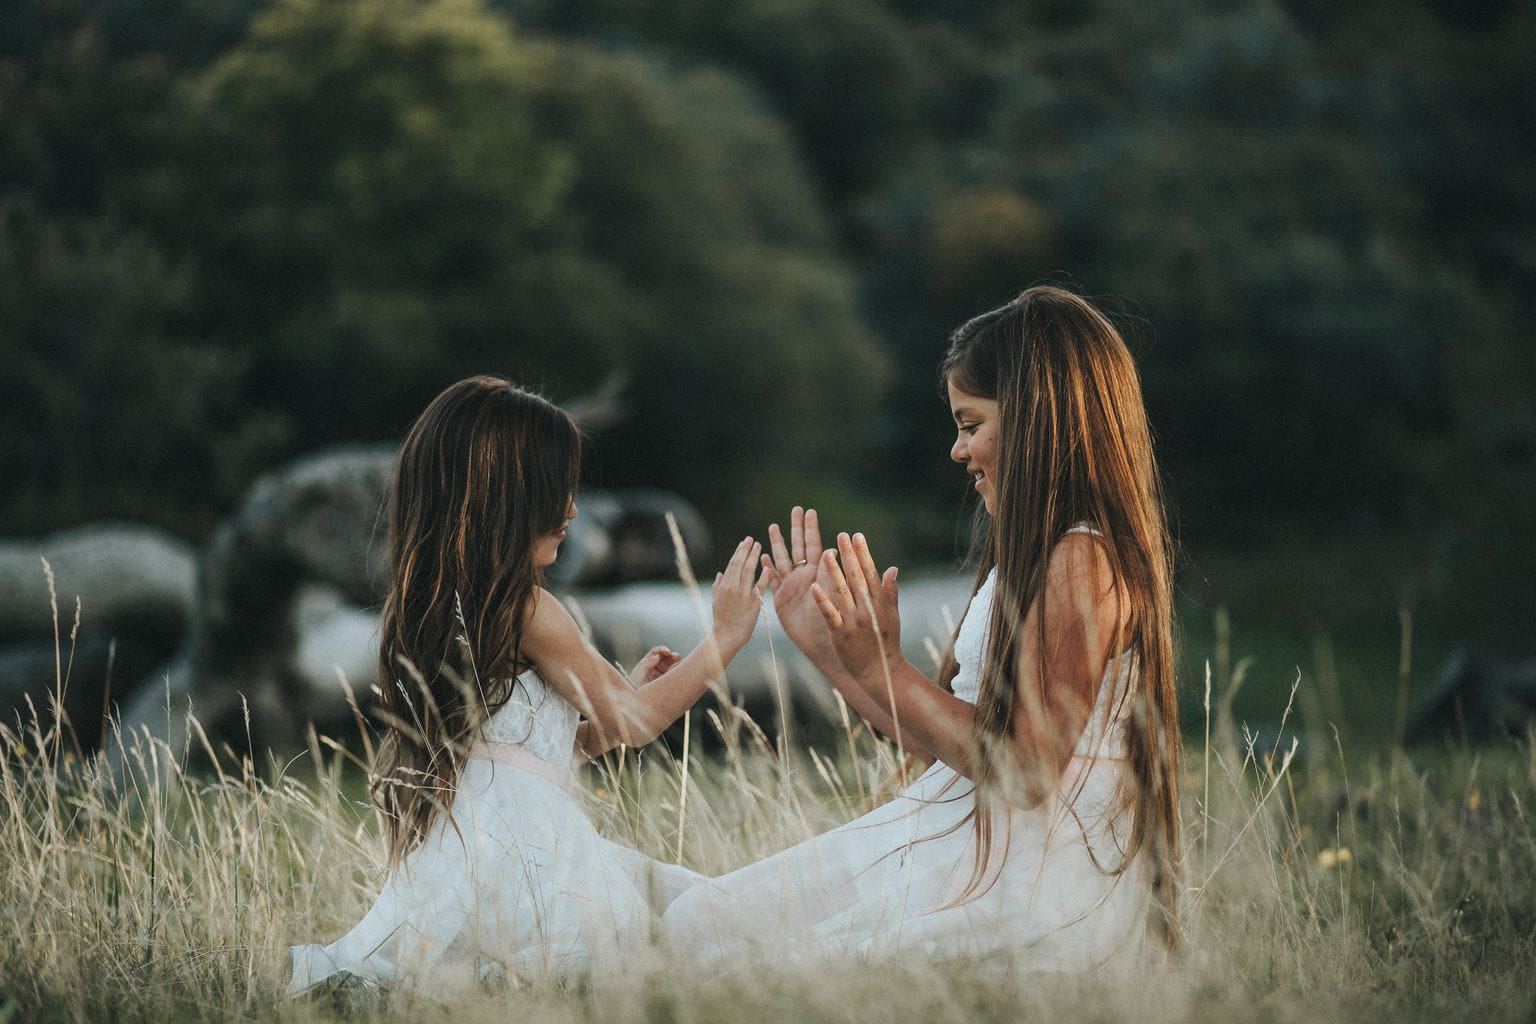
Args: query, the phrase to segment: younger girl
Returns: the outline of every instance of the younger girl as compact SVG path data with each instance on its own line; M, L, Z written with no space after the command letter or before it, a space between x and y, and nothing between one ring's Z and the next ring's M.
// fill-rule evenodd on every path
M1041 286L957 329L941 367L941 381L958 430L949 457L965 466L988 517L974 596L934 682L901 657L895 567L879 575L863 535L839 535L836 551L822 551L815 511L794 510L789 547L775 524L770 530L772 557L764 560L784 629L858 711L908 751L935 760L897 799L845 826L686 892L665 912L663 933L675 947L718 957L754 952L792 957L909 952L936 958L994 958L1022 969L1075 970L1132 958L1149 921L1166 945L1175 941L1180 847L1177 790L1179 751L1171 635L1169 547L1157 473L1136 370L1119 333L1092 305L1067 291Z
M750 637L760 606L753 574L762 546L743 539L713 587L713 632L683 659L658 647L627 680L586 642L570 614L540 585L574 515L580 438L570 418L555 406L496 377L475 377L449 387L417 418L401 449L387 508L391 576L382 614L380 658L382 705L389 726L373 795L385 822L390 871L376 903L352 930L332 944L293 946L292 995L344 970L368 983L408 984L439 991L484 976L588 974L616 969L627 951L648 942L653 901L663 904L699 877L679 867L662 864L599 837L571 793L571 762L617 746L646 744L693 704Z

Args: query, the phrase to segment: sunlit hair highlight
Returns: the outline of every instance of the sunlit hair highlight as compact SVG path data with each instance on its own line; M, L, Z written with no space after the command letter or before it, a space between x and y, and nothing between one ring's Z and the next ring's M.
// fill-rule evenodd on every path
M396 864L422 841L438 815L450 809L467 748L480 724L509 698L516 676L528 667L521 653L522 631L543 578L534 558L536 542L562 528L579 480L580 432L567 414L544 399L497 377L477 376L450 385L429 404L409 430L398 456L387 502L389 584L382 608L379 659L380 707L387 729L372 793L384 819L391 865Z
M1024 677L1024 615L1043 594L1052 551L1074 526L1087 523L1098 533L1119 591L1130 601L1127 632L1109 646L1109 659L1128 648L1135 666L1126 743L1131 787L1122 795L1133 813L1132 833L1117 871L1125 871L1143 851L1149 858L1159 931L1169 947L1177 943L1181 845L1178 787L1181 753L1172 633L1172 556L1161 485L1136 366L1121 335L1107 318L1082 297L1055 286L1039 286L957 328L940 368L940 386L998 402L999 440L993 516L980 544L978 588L995 566L996 574L987 646L983 656L973 742L978 808L999 789L999 758L988 754L1006 748L1020 702L1038 700L1046 679ZM991 815L976 813L977 877L987 865L994 835ZM940 670L940 681L949 686L957 670L952 645ZM1039 638L1044 651L1045 626L1042 601Z

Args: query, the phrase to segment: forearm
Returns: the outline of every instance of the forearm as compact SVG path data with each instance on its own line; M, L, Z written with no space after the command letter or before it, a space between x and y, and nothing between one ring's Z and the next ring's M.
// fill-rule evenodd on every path
M849 677L850 685L866 699L877 714L884 716L912 747L940 760L967 777L972 776L974 718L975 706L941 688L909 662L899 658L888 670L878 666L862 678Z
M639 746L651 742L702 697L711 682L722 678L724 668L740 650L741 644L712 634L669 670L633 691L623 699L612 701L602 714L592 714L584 725L579 751L587 757L595 757L618 745Z
M899 729L888 708L869 695L853 676L846 671L829 642L822 650L803 652L843 698L850 708L880 733L899 744L906 752L931 757L932 753L905 724Z

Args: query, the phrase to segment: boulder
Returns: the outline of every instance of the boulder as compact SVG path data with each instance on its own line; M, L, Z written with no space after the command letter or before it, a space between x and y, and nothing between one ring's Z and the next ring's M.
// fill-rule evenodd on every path
M175 652L194 613L196 565L193 549L158 530L133 524L103 524L59 533L41 539L0 541L0 713L8 723L29 725L34 709L45 729L52 721L51 703L62 693L64 709L84 749L92 749L101 733L103 711L115 694L132 688L149 670ZM52 572L54 596L50 596L48 570Z
M1420 702L1408 724L1405 740L1409 742L1421 742L1440 737L1468 741L1479 741L1501 736L1522 734L1536 719L1536 659L1515 659L1479 654L1461 648L1448 659L1426 697Z
M364 704L375 680L375 609L387 568L381 511L392 465L393 448L361 447L331 450L297 460L256 480L234 515L219 528L200 565L194 617L178 651L123 704L122 726L180 743L189 735L185 715L190 706L208 735L237 749L269 747L282 755L302 750L310 722L323 731L353 730L343 676ZM666 517L672 515L692 559L707 558L708 534L698 513L680 497L657 490L584 492L550 585L562 590L675 575L675 548Z

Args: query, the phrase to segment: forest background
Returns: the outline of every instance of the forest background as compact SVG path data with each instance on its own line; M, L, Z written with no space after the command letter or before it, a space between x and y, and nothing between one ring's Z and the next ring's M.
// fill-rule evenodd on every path
M1454 646L1532 654L1536 546L1536 3L1435 0L969 0L11 0L0 19L0 536L39 534L102 519L148 520L200 544L259 472L335 442L395 440L434 392L463 374L498 371L565 401L620 381L620 416L592 434L587 484L665 486L697 502L719 537L756 533L795 501L819 505L834 528L866 529L883 560L950 562L964 546L966 480L945 457L953 435L933 375L949 329L1038 280L1065 282L1105 302L1128 328L1142 366L1179 538L1183 619L1198 652L1219 607L1278 678L1335 658L1333 640L1390 678L1403 625L1414 622L1421 678ZM1368 701L1343 717L1381 720Z

